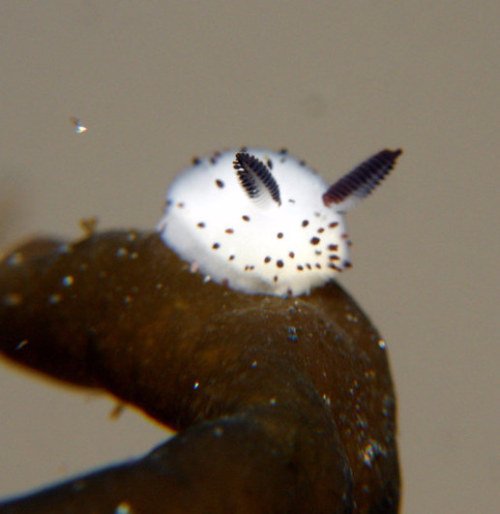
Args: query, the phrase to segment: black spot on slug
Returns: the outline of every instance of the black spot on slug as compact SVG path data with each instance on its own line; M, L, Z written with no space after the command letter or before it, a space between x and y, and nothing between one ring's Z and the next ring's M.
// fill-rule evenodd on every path
M215 182L216 186L220 188L224 188L225 186L224 182L221 180L220 179L216 179Z
M320 239L318 237L314 237L310 239L310 244L315 245L316 245L320 243Z

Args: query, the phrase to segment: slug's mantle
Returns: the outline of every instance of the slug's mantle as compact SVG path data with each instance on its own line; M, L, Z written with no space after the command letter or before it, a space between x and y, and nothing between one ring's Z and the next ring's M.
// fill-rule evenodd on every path
M318 174L285 151L277 152L266 150L244 148L215 154L207 158L194 160L193 165L177 176L167 191L165 214L158 227L164 242L196 271L200 271L206 278L247 293L260 293L281 296L298 296L328 282L338 273L351 266L349 252L350 242L343 215L360 200L368 195L392 169L402 150L383 150L362 163L331 186Z

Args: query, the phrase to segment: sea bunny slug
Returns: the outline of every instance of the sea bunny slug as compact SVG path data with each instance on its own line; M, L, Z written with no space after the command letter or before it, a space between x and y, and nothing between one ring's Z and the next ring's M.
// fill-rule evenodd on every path
M351 266L349 252L350 242L343 215L360 200L369 195L391 170L402 150L383 150L366 160L330 186L314 171L285 151L243 148L214 154L207 158L194 160L192 165L176 177L166 193L166 210L158 228L165 243L195 270L201 272L206 278L243 292L288 296L295 296L310 292L312 288L323 285L344 269Z

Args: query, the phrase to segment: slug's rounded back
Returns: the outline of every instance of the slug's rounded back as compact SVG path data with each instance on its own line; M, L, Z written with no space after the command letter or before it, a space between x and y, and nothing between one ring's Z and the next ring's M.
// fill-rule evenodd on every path
M367 195L390 170L401 151L385 150L363 163L330 187L317 173L284 151L278 152L259 149L243 149L217 153L207 158L194 160L193 165L177 176L167 191L166 211L158 227L165 243L190 265L192 270L201 272L207 278L244 292L294 296L309 292L312 288L324 284L345 268L350 266L349 242L343 214L358 200Z

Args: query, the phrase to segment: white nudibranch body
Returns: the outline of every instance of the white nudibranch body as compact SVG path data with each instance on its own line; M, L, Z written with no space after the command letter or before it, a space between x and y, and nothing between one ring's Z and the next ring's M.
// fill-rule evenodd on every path
M349 247L350 243L343 214L360 199L368 195L392 168L401 151L383 150L364 162L331 186L314 171L285 151L277 152L266 150L244 148L215 154L207 158L193 160L194 164L176 177L167 191L165 214L157 227L164 242L196 271L202 273L206 278L244 292L288 296L297 296L329 281L339 272L350 266Z

